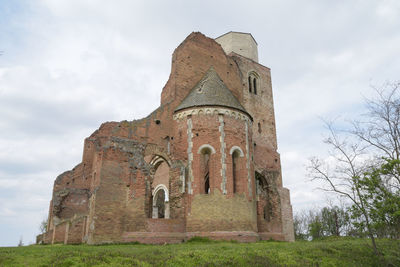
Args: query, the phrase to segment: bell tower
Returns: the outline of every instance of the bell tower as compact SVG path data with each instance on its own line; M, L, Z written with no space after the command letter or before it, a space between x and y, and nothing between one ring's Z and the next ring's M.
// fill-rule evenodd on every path
M257 43L251 34L249 33L235 32L231 31L227 33L216 38L215 41L220 44L227 55L233 52L242 56L250 59L258 63L258 52Z

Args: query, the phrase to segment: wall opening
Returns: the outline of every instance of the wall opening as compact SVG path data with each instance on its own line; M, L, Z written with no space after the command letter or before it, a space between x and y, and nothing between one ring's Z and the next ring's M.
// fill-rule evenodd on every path
M155 212L152 213L156 213L154 217L159 218L165 218L165 191L162 189L158 191L155 196L155 205L156 209Z
M146 192L148 192L148 201L146 205L149 218L163 218L168 219L170 214L169 205L169 193L170 173L170 169L169 162L163 157L159 155L154 155L149 163L152 167L151 172L152 179L147 181L148 185L146 185ZM169 138L168 136L164 140L168 142Z
M170 213L169 209L169 205L168 190L165 185L161 184L155 188L155 189L153 193L152 204L152 218L162 218L169 219L169 213Z
M204 189L205 187L205 192L203 193L208 194L210 193L210 188L209 177L209 173L207 173L207 176L206 174L204 185L205 183Z
M251 76L248 77L248 83L249 91L251 94L252 90L252 85Z
M238 191L238 162L240 154L241 153L237 150L235 150L232 154L232 167L233 185L233 193L237 193Z
M248 82L249 92L254 94L257 95L257 91L258 87L257 85L259 76L256 72L253 71L249 73L248 78Z
M211 190L210 183L210 165L211 149L210 149L207 147L206 147L201 150L201 175L203 182L202 181L203 186L203 190L202 190L204 194L209 194Z
M259 201L257 201L261 203L256 205L261 205L262 209L262 214L260 214L264 220L268 222L271 221L272 209L272 207L270 201L269 189L269 185L265 176L258 172L255 172L256 184L256 192L259 198Z

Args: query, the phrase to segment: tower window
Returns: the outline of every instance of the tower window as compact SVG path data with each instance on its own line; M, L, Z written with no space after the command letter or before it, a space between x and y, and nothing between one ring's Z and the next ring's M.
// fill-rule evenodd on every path
M262 131L261 124L259 121L258 126L258 132L261 133Z
M249 92L254 94L257 95L257 86L259 75L253 71L251 73L250 71L248 78L248 82Z

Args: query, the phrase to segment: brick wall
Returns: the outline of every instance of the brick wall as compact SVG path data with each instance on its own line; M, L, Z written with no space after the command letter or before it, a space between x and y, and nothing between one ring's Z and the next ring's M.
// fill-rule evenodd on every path
M281 202L282 216L282 230L285 240L293 242L295 240L294 237L294 231L293 220L292 207L290 203L290 197L289 190L285 188L281 188L283 189L280 189Z
M65 222L58 224L55 228L54 233L53 231L52 243L64 243L66 236L67 229L68 223L69 222Z
M253 202L249 202L245 196L239 194L229 198L226 196L221 194L219 190L215 190L212 194L203 194L195 195L191 204L191 210L187 217L187 221L186 230L189 232L200 232L223 231L257 231L255 207Z
M81 218L76 218L76 219L69 222L68 234L66 242L68 244L77 244L82 243L84 235L85 225L85 218L87 217L79 217Z
M182 233L185 232L185 221L182 219L163 219L159 218L161 219L146 219L145 222L145 227L146 231L155 233L162 232L169 232L173 233L174 232L178 232Z

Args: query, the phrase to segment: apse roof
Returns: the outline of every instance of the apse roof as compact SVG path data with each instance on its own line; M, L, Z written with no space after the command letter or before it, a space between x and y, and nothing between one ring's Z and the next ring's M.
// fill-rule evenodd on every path
M175 110L175 112L181 110L192 107L205 106L219 106L231 108L241 111L248 114L244 107L240 104L238 100L227 87L222 80L215 71L213 67L211 67L199 82L195 85L187 96L183 100L180 104Z

